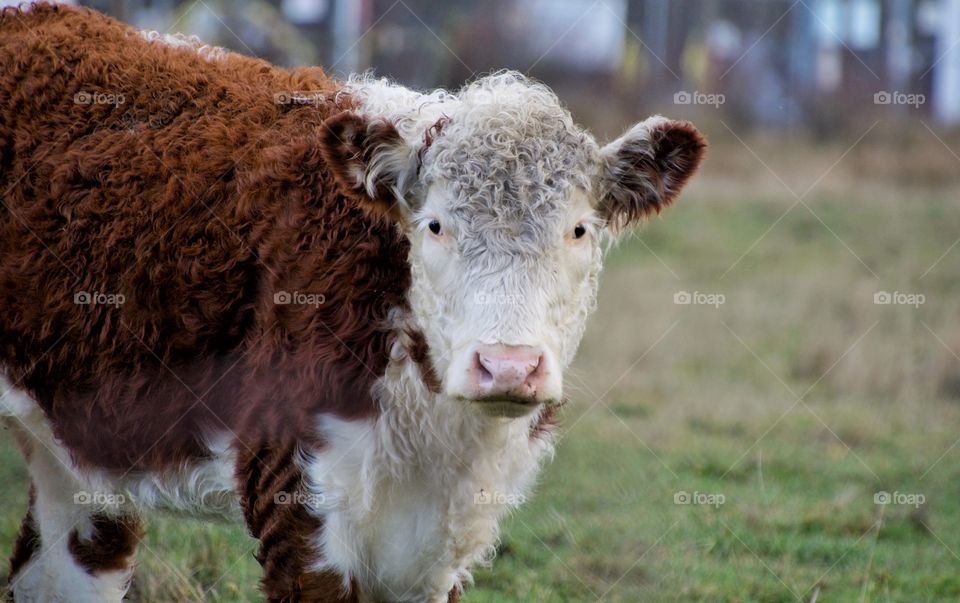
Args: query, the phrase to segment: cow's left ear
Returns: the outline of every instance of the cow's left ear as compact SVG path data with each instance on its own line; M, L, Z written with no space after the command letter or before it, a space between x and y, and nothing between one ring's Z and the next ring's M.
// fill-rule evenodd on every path
M395 126L390 121L383 119L371 119L348 111L329 118L321 126L321 151L324 159L342 190L345 194L374 204L381 211L395 218L401 219L405 208L405 197L417 179L417 150L404 140Z
M635 125L622 136L602 148L603 172L599 210L613 229L618 230L631 225L649 214L658 213L665 207L669 206L698 167L704 155L707 144L702 134L690 122L670 120L656 115Z

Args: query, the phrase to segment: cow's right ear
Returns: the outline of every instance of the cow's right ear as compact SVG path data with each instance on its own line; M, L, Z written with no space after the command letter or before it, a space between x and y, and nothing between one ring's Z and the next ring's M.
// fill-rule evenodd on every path
M383 213L401 220L405 209L405 197L416 181L417 173L417 152L413 145L407 143L393 124L385 119L372 119L350 112L344 112L329 118L321 126L321 151L324 159L345 195L373 202Z
M650 214L657 214L672 203L703 160L707 144L702 134L689 122L670 120L656 115L635 125L619 138L603 147L603 192L599 208L613 230L620 231Z

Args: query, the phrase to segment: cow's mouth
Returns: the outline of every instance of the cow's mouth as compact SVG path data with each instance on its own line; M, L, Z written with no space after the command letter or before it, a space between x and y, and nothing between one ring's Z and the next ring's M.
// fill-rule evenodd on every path
M494 417L511 418L517 418L528 415L540 406L541 401L531 398L501 394L501 395L492 396L471 400L474 406L481 412L486 415Z

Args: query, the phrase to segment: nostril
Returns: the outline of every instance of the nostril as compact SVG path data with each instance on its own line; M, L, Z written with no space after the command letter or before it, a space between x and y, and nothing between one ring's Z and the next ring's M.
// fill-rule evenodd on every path
M489 368L491 361L478 353L475 356L475 366L479 379L479 383L482 385L488 385L494 381L493 375Z
M536 364L531 363L531 368L526 378L525 383L528 386L535 389L543 379L545 370L544 367L544 358L541 354L537 359Z

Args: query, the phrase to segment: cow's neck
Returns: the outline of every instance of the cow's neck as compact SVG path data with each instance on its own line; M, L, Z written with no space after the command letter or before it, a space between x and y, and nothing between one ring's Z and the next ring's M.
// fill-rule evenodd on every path
M490 558L497 538L499 518L526 498L543 457L552 451L551 438L537 430L539 415L508 421L481 416L463 402L450 399L431 390L423 380L421 370L400 338L386 373L376 387L382 410L376 420L347 422L328 417L319 419L326 447L314 457L308 473L327 510L321 546L324 554L324 565L357 579L363 590L389 600L407 590L410 600L442 600L456 581L467 580L469 566Z

